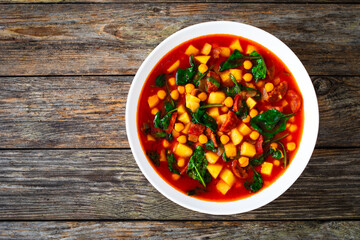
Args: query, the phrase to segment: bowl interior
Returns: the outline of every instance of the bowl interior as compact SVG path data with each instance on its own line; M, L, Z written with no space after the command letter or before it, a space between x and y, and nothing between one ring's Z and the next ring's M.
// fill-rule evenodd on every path
M319 120L318 105L316 95L310 77L301 62L291 50L282 42L272 35L258 28L245 24L233 22L217 21L219 22L210 22L194 25L181 30L175 33L166 39L154 49L141 65L133 81L129 92L126 109L126 129L130 146L139 167L145 176L154 187L169 199L182 206L199 212L218 215L233 214L249 211L260 207L270 202L279 196L289 188L296 180L305 168L309 160L314 149L318 132ZM185 41L201 36L211 34L226 34L237 35L254 41L262 45L271 51L281 59L292 73L296 81L303 96L304 112L304 125L302 139L297 154L288 168L274 183L251 197L231 202L210 202L197 199L188 196L178 191L168 184L157 174L148 161L139 142L136 121L137 116L136 111L139 98L143 84L154 67L161 58L172 49Z

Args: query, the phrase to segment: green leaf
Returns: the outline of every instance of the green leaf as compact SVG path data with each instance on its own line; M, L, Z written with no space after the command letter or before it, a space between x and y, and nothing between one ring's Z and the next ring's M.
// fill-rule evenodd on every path
M210 76L208 79L211 83L212 83L217 87L219 88L220 87L220 83L214 78Z
M203 125L209 128L214 132L217 130L217 124L216 120L207 114L205 108L198 108L198 110L194 113L192 115L192 121L195 123Z
M155 114L154 121L154 126L157 128L161 128L159 129L166 130L168 128L171 118L172 113L178 110L177 109L176 107L175 109L173 109L167 113L166 113L162 119L160 116L160 111L159 111Z
M287 166L287 155L286 150L283 144L284 143L279 142L278 143L282 148L284 156L284 168L288 167Z
M185 69L182 69L178 68L176 74L176 84L179 85L186 85L186 84L191 82L193 77L195 76L197 69L193 55L191 55L189 59L190 65L190 67Z
M251 182L247 181L244 184L245 188L251 190L252 192L256 192L260 190L262 188L263 184L263 180L261 174L259 173L251 166L254 172L253 180Z
M208 70L203 73L200 73L199 71L198 76L196 79L195 78L193 82L196 87L198 87L201 79L202 79L206 76L208 72L212 70L215 65L213 65L209 67Z
M155 85L158 87L163 87L165 85L166 79L166 74L162 74L158 76L155 80Z
M147 155L150 159L156 166L160 166L160 159L159 154L155 151L147 151L146 153Z
M172 152L171 154L169 154L167 155L168 167L170 171L170 172L180 175L180 174L176 166L177 166L177 163L175 158Z
M154 125L157 129L158 128L162 129L161 121L161 117L160 116L161 112L159 111L155 114L154 121Z
M211 181L211 177L209 171L208 173L207 167L208 163L205 157L205 153L204 148L198 145L195 150L189 161L188 166L187 173L190 178L197 180L205 187L207 186L205 185Z
M171 102L167 101L165 102L164 103L164 107L166 112L169 112L175 108L172 104Z
M165 132L158 132L154 133L154 136L157 138L162 138L167 136L167 133Z
M244 59L244 55L240 53L240 51L236 49L234 51L226 61L222 63L221 64L220 72L233 68L235 68L242 65L243 59Z
M266 137L270 138L274 137L274 135L285 130L286 128L286 123L289 118L295 115L295 113L290 114L286 115L275 109L270 109L252 118L250 122L250 125L261 134Z
M252 67L252 73L255 80L255 82L257 82L261 79L264 79L266 76L267 70L265 62L261 55L255 51L254 51L248 56L257 57L259 58L256 61L256 65Z
M269 149L269 154L275 159L281 159L282 155L279 149L273 149L271 146Z
M214 143L210 138L206 144L205 143L205 148L211 151L216 152L217 152L217 149L214 145Z
M224 151L222 155L224 161L227 162L231 161L230 160L226 155Z
M243 121L246 118L249 112L249 108L248 105L247 105L245 100L242 100L241 105L239 109L236 113L236 115L242 119Z
M195 187L195 188L188 191L188 196L197 195L199 195L201 193L207 192L206 189L204 189L199 187Z

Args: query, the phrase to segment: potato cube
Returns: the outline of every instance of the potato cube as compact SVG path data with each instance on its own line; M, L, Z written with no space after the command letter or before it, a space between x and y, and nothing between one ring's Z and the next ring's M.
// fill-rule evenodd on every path
M178 121L182 122L182 123L186 124L190 122L190 118L187 112L186 112L182 114L178 117Z
M228 158L232 158L236 157L237 153L237 150L235 145L231 142L230 142L224 145L224 147L225 153Z
M156 140L152 135L148 134L147 137L147 141L156 141Z
M188 134L189 129L191 125L190 121L189 123L185 124L185 127L184 128L181 132L184 134Z
M178 106L177 109L178 114L182 114L186 112L186 109L184 105L182 104Z
M203 64L206 64L210 58L210 56L197 56L193 58L196 58L194 59Z
M243 142L241 146L241 150L240 154L243 156L252 157L254 157L256 153L256 150L255 145L251 144L247 142Z
M218 107L211 107L210 109L209 107L207 111L208 115L209 115L214 118L216 119L220 114L219 115L219 111Z
M211 44L207 43L205 43L201 51L201 54L207 55L211 52L212 46Z
M208 104L222 104L226 97L224 92L220 91L216 92L212 92L210 93L207 101L208 101Z
M192 112L195 112L200 106L200 99L190 94L186 94L186 107L190 109L191 109Z
M246 103L250 109L254 108L257 103L253 98L249 97L246 101Z
M208 164L207 167L207 169L213 178L216 179L221 171L223 167L223 164Z
M220 47L221 50L220 55L223 57L229 57L231 52L230 53L230 48L226 47Z
M162 149L160 152L160 161L167 161L165 149Z
M239 130L242 135L245 136L251 133L252 132L251 128L246 125L248 124L242 123L241 123L239 127Z
M219 115L217 118L217 123L221 125L222 124L224 123L227 117L227 114L221 114L223 115Z
M154 96L150 96L148 99L148 103L150 108L152 108L156 106L159 102L159 99L157 95L152 95Z
M254 51L256 51L256 47L252 45L248 45L247 48L246 54L248 55L252 53Z
M231 170L227 169L229 168L224 168L221 172L219 176L225 183L231 187L232 187L235 182L236 182L236 178L235 177Z
M224 196L228 191L228 189L229 191L231 187L225 183L225 182L221 180L221 181L218 182L216 186L217 190L221 192Z
M192 45L190 45L185 52L186 55L191 56L189 55L194 55L194 56L198 54L199 52L199 50Z
M209 151L205 153L205 156L207 160L210 164L215 164L219 158L219 157L216 153Z
M178 60L170 66L167 70L168 74L169 73L176 71L180 64L180 60Z
M230 133L230 137L232 141L235 146L239 144L240 144L243 139L243 137L237 128L233 128L235 129L232 129Z
M268 162L263 162L261 169L261 172L262 174L270 176L272 172L273 166L273 164Z
M242 78L242 70L238 69L231 69L229 70L232 75L234 76L238 83L239 82L240 82Z
M193 153L193 151L189 146L182 144L179 143L176 147L174 153L179 156L182 157L186 158L191 156Z
M230 72L231 71L228 70L224 71L220 73L220 77L223 83L228 82L232 81L231 80L229 74L230 76Z
M239 40L234 41L230 46L230 49L233 51L236 49L240 51L241 52L243 52L243 50L240 44Z

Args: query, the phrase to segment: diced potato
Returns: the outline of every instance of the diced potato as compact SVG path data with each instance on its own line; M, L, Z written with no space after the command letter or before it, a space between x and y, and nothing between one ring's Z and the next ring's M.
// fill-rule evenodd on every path
M217 118L220 114L219 115L219 111L218 107L211 107L210 109L209 107L207 111L208 115L209 115L214 118Z
M273 166L273 164L268 162L265 162L262 164L261 171L262 174L270 176L272 172Z
M251 45L249 45L248 44L246 53L247 55L252 53L253 51L257 51L256 50L255 46Z
M218 125L219 124L223 124L225 121L227 117L227 114L221 114L223 115L219 115L217 118Z
M192 55L196 56L199 52L199 50L192 45L190 45L185 52L185 54L189 56Z
M219 158L219 157L216 153L209 151L205 153L205 156L207 160L210 164L215 164Z
M231 69L229 70L232 75L234 76L238 83L239 82L240 82L242 78L242 70L238 69Z
M190 109L191 109L192 112L195 112L200 106L200 99L190 94L186 94L186 107Z
M165 149L162 149L160 152L160 161L167 161Z
M168 74L169 73L176 71L180 64L180 60L178 60L170 66L167 70Z
M150 108L152 108L156 106L159 102L160 101L157 95L152 95L154 96L150 96L148 99L148 103Z
M207 167L207 169L213 178L216 179L221 171L223 167L223 164L208 164Z
M235 145L231 142L230 142L224 145L224 147L225 153L228 158L232 158L236 157L237 153L237 150Z
M241 123L239 127L239 130L242 135L245 136L251 133L252 132L251 128L246 125L248 124L242 123Z
M232 129L230 133L230 137L234 145L236 145L240 144L243 139L243 136L242 136L237 128L233 128L235 129Z
M249 97L246 101L246 103L250 109L254 108L257 103L253 98Z
M216 92L212 92L210 93L207 101L208 101L208 104L222 104L222 103L225 99L226 97L224 92L220 91Z
M197 56L193 58L196 58L194 59L203 64L206 64L210 58L210 56Z
M230 46L230 49L233 51L236 49L240 51L241 52L243 52L243 50L240 44L239 40L234 41Z
M181 132L184 134L188 134L188 133L191 123L190 122L186 124L184 128Z
M255 145L251 144L247 142L243 142L241 146L241 150L240 154L243 156L252 157L254 157L256 153L256 150Z
M180 133L174 129L173 128L172 135L175 139L176 138L180 136Z
M230 74L230 70L226 70L220 73L220 77L223 83L228 82L232 81L231 80L229 74Z
M231 187L225 183L225 182L221 180L221 181L218 182L216 186L217 190L221 192L224 196L228 191L228 189L229 191Z
M147 141L156 141L156 140L152 135L148 134L147 137Z
M178 106L177 109L178 114L182 114L186 112L186 109L184 105L182 104Z
M220 47L221 50L220 55L223 57L229 57L231 52L230 53L230 48L226 47Z
M182 114L178 117L178 121L182 122L182 123L186 124L190 122L190 118L187 112L186 112Z
M201 51L201 54L207 55L211 52L212 46L211 44L207 43L205 43Z
M184 144L180 144L180 142L176 147L174 153L179 156L182 157L186 158L191 156L193 154L193 150L191 148Z
M221 172L219 176L225 183L231 187L233 186L233 185L236 181L236 179L234 175L231 170L230 170L226 168L224 168Z

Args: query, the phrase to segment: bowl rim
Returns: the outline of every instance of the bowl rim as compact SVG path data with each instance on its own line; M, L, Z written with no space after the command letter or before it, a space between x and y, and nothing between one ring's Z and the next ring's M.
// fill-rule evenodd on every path
M243 23L227 21L214 21L196 24L185 28L174 33L161 42L147 57L141 65L134 78L129 91L126 106L126 130L129 143L136 162L143 174L148 180L159 192L172 201L184 207L198 212L215 215L223 215L236 214L250 211L263 206L274 200L286 191L299 177L308 164L316 144L319 127L319 115L318 104L315 91L310 78L304 66L291 49L280 40L271 34L259 28ZM281 59L293 75L303 96L304 120L303 133L297 153L286 171L272 184L261 191L247 198L242 199L229 202L214 202L197 199L186 195L175 189L158 175L147 159L138 138L137 123L137 109L139 97L142 90L143 85L151 71L161 58L173 48L184 42L197 37L211 34L227 34L240 36L256 42L268 49Z

